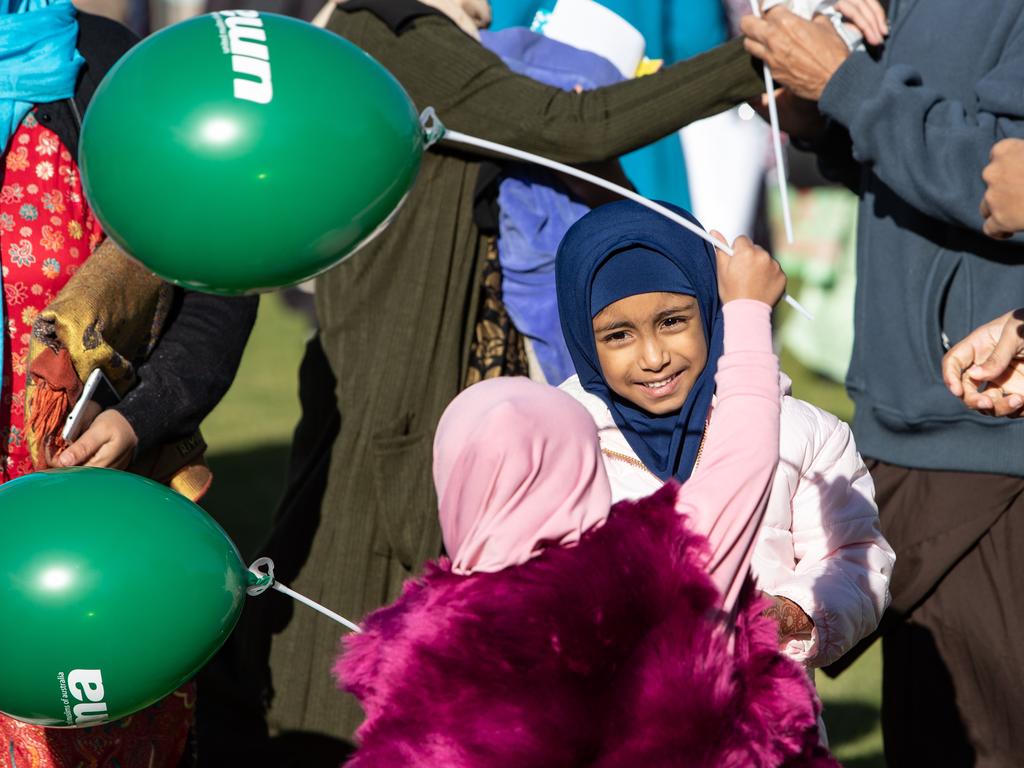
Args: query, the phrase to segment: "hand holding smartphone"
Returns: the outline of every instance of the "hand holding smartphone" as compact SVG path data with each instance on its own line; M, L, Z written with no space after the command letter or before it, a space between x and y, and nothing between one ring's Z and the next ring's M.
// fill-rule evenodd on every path
M84 417L87 404L94 401L103 409L109 408L119 402L120 398L113 386L101 370L97 368L92 371L86 381L80 396L66 419L61 435L64 440L70 443L76 440L81 433L84 423Z

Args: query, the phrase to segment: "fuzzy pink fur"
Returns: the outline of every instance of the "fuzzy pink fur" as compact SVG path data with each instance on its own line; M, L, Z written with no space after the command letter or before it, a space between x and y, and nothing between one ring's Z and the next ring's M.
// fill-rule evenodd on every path
M357 734L361 747L350 765L354 768L579 768L686 768L829 767L838 765L819 744L816 719L820 706L804 670L777 652L775 623L760 615L765 603L753 596L743 601L732 651L714 607L718 595L702 567L707 545L673 509L677 487L669 486L645 500L617 505L605 525L588 533L577 546L553 549L518 567L466 577L451 574L445 561L429 566L422 579L408 583L399 601L368 616L363 634L350 636L334 669L340 685L360 698L368 718Z

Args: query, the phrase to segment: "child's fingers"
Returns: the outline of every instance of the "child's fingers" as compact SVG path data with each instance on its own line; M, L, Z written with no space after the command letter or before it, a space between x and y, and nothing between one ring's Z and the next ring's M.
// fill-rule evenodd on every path
M748 236L741 235L735 239L732 245L734 251L749 251L755 247L753 242Z
M730 257L723 251L716 246L715 245L716 263L719 276L727 269ZM722 234L716 230L711 229L708 233L716 240L724 243L726 241Z
M58 465L64 467L79 466L84 464L94 456L103 444L104 440L97 429L89 428L80 437L56 457Z
M123 469L130 463L135 445L123 435L106 424L104 429L99 438L99 443L95 451L84 466L95 467Z
M118 458L118 451L116 446L113 441L108 439L102 443L85 464L88 467L96 467L107 468L115 466Z
M722 233L714 229L710 229L709 233L716 241L727 244L728 242ZM716 250L720 250L717 247L716 245Z

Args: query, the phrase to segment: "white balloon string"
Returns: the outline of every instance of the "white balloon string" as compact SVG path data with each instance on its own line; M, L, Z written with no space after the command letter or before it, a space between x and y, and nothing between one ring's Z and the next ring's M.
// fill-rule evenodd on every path
M274 563L270 558L262 557L252 563L248 569L256 578L256 583L247 588L247 593L252 596L260 595L268 588L274 589L306 605L358 634L362 631L358 625L303 595L287 587L276 580L274 576Z
M785 165L781 141L781 134L778 115L774 79L767 64L763 64L763 74L768 102L773 147L776 164L776 175L779 188L786 239L790 245L794 242L792 222L790 209ZM750 0L752 11L756 17L761 18L761 14L758 0Z
M568 165L527 152L445 128L438 140L471 146L516 159L544 166L602 187L640 204L658 213L703 239L714 247L732 257L733 251L730 246L706 232L702 228L671 210L627 188ZM809 320L813 320L813 316L793 298L787 294L782 297L793 309Z
M336 613L299 593L292 590L279 582L276 581L272 584L272 588L289 596L315 610L327 617L339 623L356 633L361 633L361 628L356 624Z

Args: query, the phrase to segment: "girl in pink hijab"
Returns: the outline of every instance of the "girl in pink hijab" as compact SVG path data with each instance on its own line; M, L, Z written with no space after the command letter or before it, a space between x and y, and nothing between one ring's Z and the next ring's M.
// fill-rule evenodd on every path
M359 768L394 766L465 768L622 768L640 766L836 766L818 740L816 696L801 668L778 653L774 621L760 615L766 604L747 583L749 559L778 456L779 391L778 364L771 347L770 308L781 294L785 279L763 251L741 241L733 258L720 263L720 291L724 304L725 340L716 378L719 406L698 468L683 486L673 481L651 497L610 507L610 492L593 419L569 395L522 378L484 381L460 394L444 413L436 433L434 475L447 557L429 566L395 603L368 616L361 634L350 637L335 670L342 686L360 699L368 718L357 734L361 747L349 765Z

